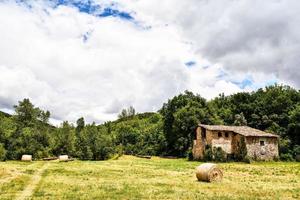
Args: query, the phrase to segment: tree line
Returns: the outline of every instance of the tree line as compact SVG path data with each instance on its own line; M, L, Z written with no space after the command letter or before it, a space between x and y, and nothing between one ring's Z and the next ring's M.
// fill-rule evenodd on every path
M300 154L300 92L288 86L274 85L252 92L242 92L228 96L221 94L217 97L209 101L197 94L187 91L168 100L159 111L152 113L136 113L133 107L121 110L118 120L106 122L100 125L93 124L86 124L84 118L80 118L73 124L65 121L58 127L49 125L50 112L42 110L31 103L29 99L22 100L15 107L15 113L11 116L0 112L0 160L13 159L19 159L22 154L32 154L35 159L64 154L83 160L104 160L124 154L141 155L168 155L180 157L190 156L193 140L195 136L195 130L198 123L209 124L244 125L280 135L279 148L281 160L294 160L296 155Z

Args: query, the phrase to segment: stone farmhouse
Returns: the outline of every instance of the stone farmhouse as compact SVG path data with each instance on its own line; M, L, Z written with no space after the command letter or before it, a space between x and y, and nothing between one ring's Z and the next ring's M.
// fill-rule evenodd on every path
M196 137L193 144L193 153L194 159L202 159L204 155L205 145L211 145L211 147L220 147L226 152L228 156L233 156L237 151L238 146L241 142L241 138L243 137L245 142L248 156L253 159L260 160L272 160L278 156L278 142L279 136L261 131L247 126L235 126L213 125L209 125L199 124L196 130Z

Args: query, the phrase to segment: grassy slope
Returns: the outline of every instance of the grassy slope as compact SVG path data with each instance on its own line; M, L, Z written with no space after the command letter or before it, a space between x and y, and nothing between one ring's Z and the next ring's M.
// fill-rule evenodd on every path
M154 158L150 160L137 158L129 156L122 156L119 160L99 161L77 161L66 163L51 162L48 168L43 174L42 180L38 185L34 192L33 199L146 199L257 199L300 199L300 163L259 163L249 164L234 163L220 164L224 172L224 180L220 183L207 183L197 182L195 177L194 170L196 166L200 164L199 162L189 162L181 159L171 160L158 158ZM8 162L0 164L0 180L7 180L7 173L17 173L17 176L12 179L0 184L0 199L9 199L24 188L32 171L40 167L42 162L34 162L30 164L18 162Z

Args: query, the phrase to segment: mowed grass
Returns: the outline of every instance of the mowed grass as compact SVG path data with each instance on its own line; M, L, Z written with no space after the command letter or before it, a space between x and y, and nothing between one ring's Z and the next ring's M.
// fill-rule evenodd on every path
M22 162L11 161L9 162L0 162L0 199L14 199L26 186L37 169L41 167L44 164L41 162L34 162L30 163Z
M235 163L229 163L219 164L224 173L223 181L219 183L210 183L198 182L195 176L195 167L202 163L198 162L192 162L181 159L164 159L155 157L150 160L128 156L122 156L118 160L98 161L77 161L65 163L55 162L50 162L45 170L42 174L42 178L32 194L31 199L300 199L300 163L268 162L259 162L251 164ZM27 184L30 184L30 178L37 169L45 164L41 161L31 163L13 162L6 162L0 163L0 199L13 199L22 191Z

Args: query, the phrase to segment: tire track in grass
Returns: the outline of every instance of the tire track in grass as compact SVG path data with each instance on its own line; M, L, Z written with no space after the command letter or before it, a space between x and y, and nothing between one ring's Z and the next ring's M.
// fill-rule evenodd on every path
M23 191L17 196L16 200L22 200L29 199L32 195L35 189L42 178L42 175L44 171L48 168L49 163L46 163L39 169L37 171L32 177L31 179Z

